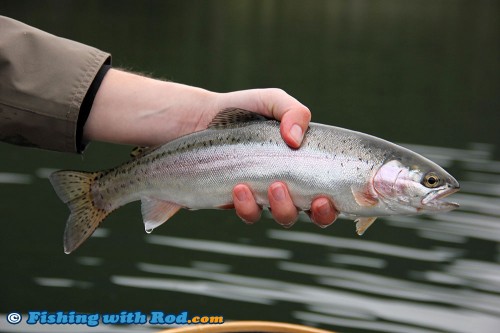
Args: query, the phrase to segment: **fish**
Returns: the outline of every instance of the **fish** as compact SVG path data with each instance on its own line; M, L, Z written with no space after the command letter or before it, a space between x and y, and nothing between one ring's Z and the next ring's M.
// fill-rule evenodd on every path
M128 203L140 200L145 230L149 233L168 220L181 209L208 209L230 207L232 203L232 188L239 183L250 187L259 206L269 207L267 188L276 180L286 183L294 204L299 210L308 211L314 199L321 196L331 199L339 215L355 221L357 234L362 235L377 217L445 212L460 206L442 199L460 189L458 181L436 163L408 149L371 135L347 129L311 122L298 149L291 148L283 140L280 133L280 122L247 110L228 108L217 114L206 129L183 136L160 146L137 151L134 158L116 167L104 171L88 172L65 170L53 172L49 177L57 196L71 209L64 233L64 252L70 253L80 246L112 211Z

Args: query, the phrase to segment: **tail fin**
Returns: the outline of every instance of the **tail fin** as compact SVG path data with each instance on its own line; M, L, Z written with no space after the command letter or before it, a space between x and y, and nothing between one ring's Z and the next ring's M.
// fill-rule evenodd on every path
M67 204L71 212L66 225L64 236L64 251L67 255L77 248L88 238L92 235L102 221L109 213L103 209L95 208L91 192L91 186L95 179L103 173L99 172L89 173L73 171L58 171L51 174L49 178L54 190L62 201Z

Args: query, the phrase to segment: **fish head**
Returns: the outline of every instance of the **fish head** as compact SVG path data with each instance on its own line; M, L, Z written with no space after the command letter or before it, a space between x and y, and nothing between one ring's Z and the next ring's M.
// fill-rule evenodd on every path
M430 212L444 212L452 210L460 206L456 203L446 201L442 199L459 190L460 187L458 181L438 165L424 158L411 158L413 159L402 160L394 159L386 162L379 168L373 178L373 187L380 199L392 210L402 214L416 214Z

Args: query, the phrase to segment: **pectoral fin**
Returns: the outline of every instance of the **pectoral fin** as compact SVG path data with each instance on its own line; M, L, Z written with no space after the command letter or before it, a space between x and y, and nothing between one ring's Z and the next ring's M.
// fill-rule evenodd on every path
M376 217L363 217L355 220L356 226L356 231L359 236L363 235L364 233L376 219Z
M375 205L378 203L378 199L375 193L374 195L370 189L371 188L365 188L359 189L352 187L351 186L351 191L357 204L364 207L370 207Z
M151 231L165 222L176 213L182 207L178 204L153 198L147 197L143 197L141 200L141 210L145 227L146 232L151 232Z

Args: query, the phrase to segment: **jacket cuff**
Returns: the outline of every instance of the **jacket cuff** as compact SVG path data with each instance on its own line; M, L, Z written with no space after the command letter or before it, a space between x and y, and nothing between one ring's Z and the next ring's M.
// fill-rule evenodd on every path
M79 114L78 116L76 132L76 148L78 153L82 153L86 147L88 143L83 141L83 129L90 113L95 97L107 72L111 69L111 65L106 63L101 67L89 88L85 96L81 105Z

